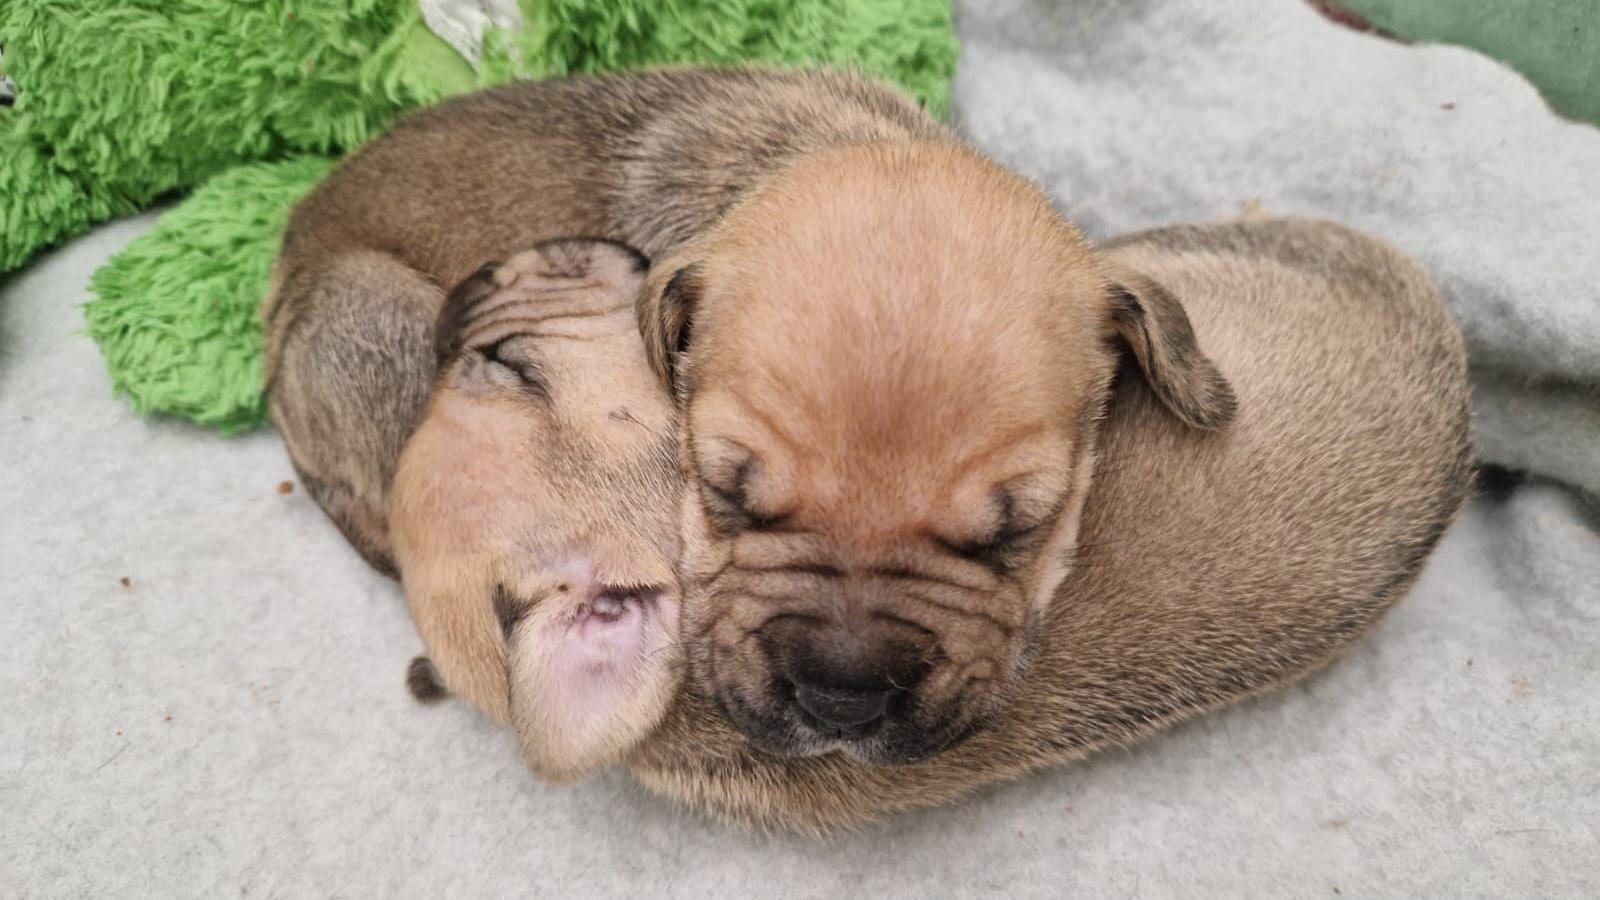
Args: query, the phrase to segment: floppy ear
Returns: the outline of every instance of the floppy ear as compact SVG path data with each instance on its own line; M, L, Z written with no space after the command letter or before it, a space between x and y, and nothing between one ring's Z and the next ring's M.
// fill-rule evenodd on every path
M663 384L675 393L678 386L681 357L689 346L692 328L691 320L701 292L704 266L700 261L681 264L676 260L670 260L650 271L635 308L649 363Z
M1129 346L1154 393L1175 416L1191 427L1207 430L1221 429L1233 419L1237 408L1236 394L1214 363L1199 350L1188 316L1177 298L1155 281L1124 266L1110 267L1110 313L1114 329Z

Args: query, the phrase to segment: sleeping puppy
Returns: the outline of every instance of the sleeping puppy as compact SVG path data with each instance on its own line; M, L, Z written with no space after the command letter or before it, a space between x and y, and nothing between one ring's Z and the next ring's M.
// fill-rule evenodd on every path
M839 749L866 763L907 763L949 750L997 719L1046 674L1028 669L1088 545L1077 538L1096 471L1098 429L1113 385L1144 384L1174 439L1163 472L1189 473L1203 456L1234 445L1232 379L1254 360L1247 354L1213 365L1213 339L1189 326L1186 295L1134 257L1093 252L1036 189L979 156L889 88L834 73L672 71L522 84L458 99L409 117L344 163L294 210L266 305L270 410L308 492L371 563L392 573L398 566L391 499L402 449L425 416L437 367L433 335L447 291L482 264L561 235L603 235L639 248L655 262L639 304L649 359L682 400L686 425L677 449L690 481L679 506L691 696L708 696L753 742L775 754L804 756ZM452 603L491 623L508 600L540 600L542 587L461 578ZM475 673L471 649L438 666L444 682L508 717L514 697L497 701L493 664ZM1152 510L1139 506L1098 541L1141 535ZM608 590L636 582L594 570Z
M342 165L294 210L266 305L270 410L309 492L374 566L395 571L389 498L400 450L422 416L435 364L427 342L445 291L482 263L560 235L603 235L639 248L656 262L642 320L658 372L681 389L688 415L685 574L701 612L688 633L698 682L754 740L774 752L806 755L838 748L874 763L902 763L934 754L979 729L1018 687L1055 586L1069 568L1080 509L1092 477L1096 425L1116 361L1126 347L1176 420L1197 431L1224 427L1233 410L1228 385L1194 343L1179 302L1097 258L1035 188L981 157L891 89L837 73L676 70L518 85L461 98L408 118Z
M817 830L858 824L901 811L943 803L988 784L1137 740L1172 724L1291 682L1322 666L1368 631L1407 590L1470 492L1472 476L1466 360L1461 337L1428 275L1413 261L1376 239L1333 224L1299 219L1179 227L1120 237L1099 247L1099 264L1134 286L1144 310L1157 310L1181 297L1199 342L1229 377L1238 395L1237 419L1219 436L1200 432L1174 416L1171 401L1131 359L1114 380L1097 442L1097 464L1069 571L1042 612L1034 661L1013 696L971 739L915 764L877 767L845 753L794 759L756 752L690 681L655 732L627 757L634 775L656 790L737 821ZM781 476L784 484L810 477L743 417L710 418L713 384L729 383L758 405L799 389L780 380L727 377L733 346L748 350L751 369L777 352L716 319L698 318L685 363L706 380L690 397L686 443L695 449L716 422L766 454L747 493L764 499L783 489L757 483ZM684 556L702 559L728 541L741 565L757 565L750 537L727 538L688 528ZM740 614L715 594L685 590L686 625ZM790 415L780 421L833 444L826 420ZM728 271L712 267L699 310L711 315ZM807 330L787 335L794 347L820 355L850 334L843 326L825 344L806 344ZM952 328L949 341L960 360L968 331ZM812 273L819 290L835 285L830 273ZM830 378L821 368L806 370L817 385ZM1141 348L1118 330L1134 359ZM951 561L951 579L970 569ZM806 577L844 581L830 572Z
M751 741L772 752L806 756L840 750L868 763L907 763L933 755L977 731L1019 690L1052 598L1074 562L1083 505L1092 485L1099 425L1119 361L1125 354L1177 424L1197 432L1219 430L1233 417L1236 402L1227 381L1199 348L1180 301L1134 268L1096 254L1035 186L953 142L901 141L847 146L811 154L774 175L703 235L654 267L639 313L651 360L682 406L681 464L690 481L680 520L687 642L696 681Z
M568 780L620 759L649 787L734 821L812 830L847 826L953 799L985 785L1136 740L1182 720L1290 682L1323 665L1367 631L1406 591L1468 492L1471 476L1463 342L1429 279L1413 262L1374 239L1326 222L1272 221L1165 229L1120 238L1101 247L1105 266L1147 273L1143 290L1184 296L1199 337L1234 377L1241 411L1222 440L1182 425L1130 363L1114 383L1096 450L1102 461L1083 510L1074 564L1042 615L1034 662L1016 697L969 740L917 763L878 767L846 753L799 757L771 754L752 744L693 681L680 680L682 648L672 643L671 508L679 480L672 456L673 410L616 304L638 276L625 252L607 245L559 244L472 278L450 296L439 326L441 373L427 418L403 458L393 506L394 531L412 612L435 660L413 666L413 690L436 697L441 679L519 733L529 765L546 778Z
M423 420L401 456L392 495L392 542L412 616L432 656L412 664L410 686L420 698L441 696L444 683L482 712L515 728L531 770L550 780L567 780L614 761L655 726L677 689L677 600L673 574L676 544L671 518L679 483L673 463L674 413L645 361L634 324L633 301L643 276L644 259L622 246L589 240L545 243L469 278L449 295L436 330L437 379Z

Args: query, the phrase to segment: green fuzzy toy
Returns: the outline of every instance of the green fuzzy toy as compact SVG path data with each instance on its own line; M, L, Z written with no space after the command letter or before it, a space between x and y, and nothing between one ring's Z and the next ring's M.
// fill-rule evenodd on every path
M935 112L943 114L958 51L947 0L516 0L523 22L515 29L487 29L475 65L429 29L417 0L0 0L0 103L14 92L14 106L0 106L0 276L18 268L40 251L111 217L137 212L168 196L197 189L92 278L95 298L86 308L89 332L101 345L114 385L139 411L172 413L233 432L264 421L259 307L290 207L342 156L381 132L402 112L472 89L527 78L680 63L827 64L855 69L899 83Z

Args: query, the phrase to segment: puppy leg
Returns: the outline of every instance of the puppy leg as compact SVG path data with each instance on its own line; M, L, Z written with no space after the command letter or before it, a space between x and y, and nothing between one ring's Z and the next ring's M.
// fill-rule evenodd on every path
M293 463L306 489L367 561L386 574L396 575L388 531L388 492L402 448L423 414L434 374L433 327L445 293L422 275L383 253L349 254L315 270L288 274L267 304L269 413L283 436Z

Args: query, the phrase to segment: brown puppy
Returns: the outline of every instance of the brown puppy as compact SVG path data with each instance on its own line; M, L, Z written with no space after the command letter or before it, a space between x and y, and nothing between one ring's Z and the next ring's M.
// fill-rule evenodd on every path
M358 550L377 568L394 573L388 518L388 494L401 448L421 417L435 370L431 334L446 292L489 259L503 259L546 240L584 235L610 237L657 257L700 233L753 185L797 156L835 145L880 140L947 139L945 131L900 94L880 85L835 73L675 70L519 84L456 99L404 118L390 133L347 160L294 210L265 307L269 409L306 488Z
M770 751L803 755L842 750L870 763L905 763L934 754L978 730L1019 688L1044 614L1075 555L1080 516L1095 466L1097 432L1119 359L1127 351L1162 403L1189 429L1220 428L1235 412L1232 389L1199 349L1179 300L1129 265L1099 258L1035 187L956 143L903 141L846 146L807 155L756 189L712 229L654 268L640 315L652 358L683 403L682 465L691 483L681 518L687 641L697 682L750 738Z
M1213 425L1226 416L1228 396L1194 347L1174 295L1188 300L1191 284L1158 284L1172 263L1165 255L1147 262L1122 251L1095 259L1032 191L958 148L941 157L944 134L892 93L841 77L684 72L520 86L470 98L413 118L349 162L297 210L268 304L273 413L312 493L357 546L379 565L392 564L389 492L401 446L421 416L436 364L430 335L444 300L443 288L489 259L561 234L609 234L680 262L656 267L661 277L646 297L657 363L679 373L688 396L700 395L691 372L703 361L713 366L718 327L706 339L681 325L703 311L730 306L719 284L749 277L745 265L779 261L773 284L793 286L800 270L815 272L819 284L841 289L831 309L841 327L808 348L823 354L832 340L854 339L842 328L877 327L889 347L905 333L909 344L938 352L947 338L962 370L1005 392L1006 406L1037 417L1042 407L1077 407L1072 435L1052 434L1018 454L1026 463L1055 461L1091 445L1094 403L1030 393L1030 384L1009 385L969 331L1012 340L1003 325L964 321L955 303L930 306L957 328L932 329L906 312L892 289L867 304L882 316L852 315L860 286L840 276L828 283L831 269L871 275L860 257L805 268L804 260L775 258L755 243L741 244L738 229L707 229L734 202L802 156L832 161L828 149L877 143L842 161L868 170L907 151L919 155L918 165L889 169L915 185L918 169L946 167L956 180L994 184L999 212L974 204L984 215L981 229L959 214L946 218L934 238L906 257L943 265L930 248L948 247L948 259L982 262L981 248L1064 279L1064 314L1097 324L1108 348L1043 324L1086 356L1059 360L1066 374L1049 374L1038 347L1019 339L1015 369L1093 391L1123 346L1138 363L1118 384L1104 455L1106 478L1135 461L1139 481L1095 485L1096 496L1128 501L1096 527L1093 504L1084 519L1077 567L1047 610L1030 597L1066 567L1040 546L1017 575L982 574L950 552L950 584L937 589L990 588L1000 614L987 638L968 620L981 603L954 610L944 625L950 636L884 617L861 656L879 656L892 670L914 652L930 647L928 665L954 670L941 644L960 644L968 662L1027 655L999 630L1006 614L1038 623L1040 666L1026 680L1002 671L1022 707L1007 706L1003 689L978 686L975 702L946 697L946 719L989 716L1001 731L995 738L982 738L944 768L872 769L831 756L813 763L785 763L752 751L716 716L699 690L684 691L658 739L645 743L633 759L653 784L734 816L815 825L856 821L873 813L929 803L997 778L1126 738L1312 668L1346 637L1326 633L1326 615L1338 612L1340 628L1357 628L1393 600L1413 575L1417 560L1362 561L1358 577L1320 581L1322 561L1356 558L1348 541L1319 544L1315 528L1287 543L1293 554L1239 552L1284 518L1281 508L1256 509L1259 519L1226 520L1218 545L1236 553L1229 565L1204 560L1208 600L1180 590L1174 594L1230 631L1213 642L1211 631L1164 614L1142 585L1092 580L1105 552L1146 531L1164 537L1151 583L1162 590L1188 575L1185 566L1200 557L1195 537L1211 524L1208 506L1214 478L1258 483L1284 504L1298 496L1336 495L1319 513L1340 530L1353 523L1373 546L1424 546L1415 535L1459 499L1459 471L1435 463L1461 447L1459 344L1426 280L1390 250L1326 226L1282 225L1282 233L1200 234L1228 251L1225 277L1201 284L1212 323L1237 291L1252 296L1257 261L1283 257L1323 280L1307 288L1311 300L1366 291L1364 303L1393 306L1407 325L1393 334L1366 334L1359 302L1344 306L1353 340L1371 340L1391 364L1413 357L1433 381L1399 380L1398 407L1384 418L1417 447L1375 441L1373 447L1410 467L1389 484L1361 479L1335 491L1326 482L1346 457L1349 430L1359 424L1340 415L1342 393L1320 371L1290 383L1257 385L1251 396L1282 405L1254 437L1205 438L1178 417ZM458 591L421 591L464 613L429 638L430 647L482 648L482 636L494 632L497 583L463 576ZM873 727L907 734L907 747L864 747L881 758L911 758L953 735L934 708L913 693L895 694L896 714L921 713L920 721ZM1327 326L1287 295L1271 302L1282 313L1281 355L1350 375L1340 357L1306 346L1307 330ZM1283 378L1272 373L1245 349L1248 329L1231 324L1232 350L1211 346L1220 326L1201 321L1199 345L1220 355L1231 377ZM462 686L493 678L495 659L473 674L475 650L439 651L444 680L496 714L493 692ZM812 186L850 171L811 171L796 190L763 193L735 217L760 237L762 209L804 208ZM1049 509L1045 526L1066 547L1073 532L1069 508L1090 470L1071 457L1071 477L1022 479L1049 489L1067 485L1060 510ZM905 217L894 219L891 199L874 193L839 226L867 223L889 214L884 238L918 234ZM1042 290L997 266L968 266L962 276L940 284ZM839 608L883 612L888 606L864 581L901 572L856 573ZM809 692L844 716L873 712L871 691ZM845 508L830 522L847 540L864 535L862 550L893 528L900 509L854 533ZM1154 451L1134 453L1143 424L1114 441L1123 398L1148 422ZM1138 639L1151 628L1176 666L1150 666L1148 673L1123 671L1147 663ZM1282 572L1307 574L1276 601L1259 604L1265 617L1248 614L1264 586L1283 582ZM1081 670L1051 652L1053 636L1086 627L1067 654L1085 649ZM1283 447L1273 444L1270 430L1309 414L1323 417ZM981 308L1036 322L1044 315L1037 298ZM984 232L1026 236L1042 241L1036 254L1016 259L1022 247L998 247ZM1174 483L1202 492L1188 498L1187 517L1158 507ZM963 398L961 408L975 415L974 434L993 427L1006 416ZM797 229L802 246L838 248L837 236ZM921 208L938 210L939 188L907 191ZM1121 599L1101 614L1099 605L1074 601L1102 589ZM1262 443L1259 464L1247 456L1215 456L1231 447ZM1356 391L1395 380L1393 364L1368 381L1350 381ZM946 390L933 366L913 365L923 383ZM1154 385L1166 411L1147 405L1137 381ZM838 580L826 561L794 576ZM783 299L779 293L757 299L769 322ZM912 282L926 275L914 264L889 267ZM875 233L857 232L855 244L884 251ZM1308 481L1292 462L1326 462ZM912 554L928 575L939 563L930 552ZM787 736L821 742L803 721ZM814 625L794 629L791 646L802 647ZM819 558L845 545L836 538L815 548ZM886 486L897 504L915 485ZM988 495L990 519L1005 507L1000 495ZM582 760L545 768L582 772ZM624 735L595 743L609 749L626 742ZM1118 659L1117 650L1132 647L1131 662ZM678 370L664 347L688 363ZM1133 643L1119 644L1118 621ZM997 467L981 479L1009 477ZM769 346L755 358L780 358ZM958 183L951 195L972 198Z
M652 426L672 417L666 395L650 385L641 349L629 339L579 346L568 338L514 342L494 353L521 373L537 358L542 388L530 401L522 376L499 372L501 394L458 382L521 314L517 307L572 310L571 302L538 304L526 276L497 291L481 280L456 293L450 310L489 309L485 326L471 325L440 386L428 419L404 457L393 523L415 615L442 667L479 707L518 726L530 764L547 777L570 777L623 757L646 785L737 821L815 830L854 825L898 811L940 803L982 786L1142 737L1174 722L1291 681L1326 662L1372 625L1407 588L1469 489L1467 410L1462 344L1432 285L1413 263L1371 238L1325 223L1283 220L1157 231L1114 241L1104 249L1108 262L1148 271L1186 298L1201 338L1234 376L1245 406L1226 440L1204 440L1175 422L1138 377L1118 381L1100 439L1101 466L1084 513L1076 564L1044 616L1036 661L1016 700L969 742L916 765L872 767L841 753L795 760L752 747L691 683L683 684L662 720L661 693L677 683L678 648L647 655L626 653L570 691L538 661L586 647L581 632L505 627L506 613L472 601L500 580L516 584L559 624L575 601L540 585L560 578L550 548L622 547L624 560L659 560L672 529L663 518L641 523L626 508L638 482L673 484L676 473L662 446L600 420L618 403ZM587 741L560 740L580 716L507 714L506 707L565 709L598 695L601 728L575 731ZM587 505L612 511L619 524L585 519ZM550 440L569 426L598 440ZM614 577L651 579L634 567Z
M729 604L705 604L723 631L696 628L693 640L738 646L739 660L697 669L736 720L772 750L810 754L841 746L871 761L902 762L933 753L982 726L1020 679L1039 614L1064 570L1092 469L1094 429L1121 334L1166 402L1193 427L1219 427L1232 412L1227 385L1193 345L1179 304L1103 268L1036 190L960 145L894 93L847 77L813 74L672 72L519 86L462 100L412 118L346 164L295 211L268 308L271 409L310 491L375 565L392 569L386 494L401 444L419 418L431 365L424 338L447 285L479 263L557 235L602 234L690 263L664 266L672 290L650 291L648 324L660 369L687 345L687 309L707 290L705 371L685 387L693 418L723 416L689 458L696 489L690 512L721 496L720 521L761 541L784 524L810 531L756 564L783 567L762 582L717 588L721 597L785 591L788 606L750 602L745 621L720 615ZM755 415L797 415L786 437L817 448L772 449L733 425L731 405L762 392L713 361L713 348L790 324L808 348L840 328L852 338L789 381L826 373L803 392L772 397L807 409L764 408ZM689 569L696 591L733 544L694 540ZM735 318L717 312L736 291L754 291L744 338L717 332ZM800 273L816 273L819 290L789 307ZM774 379L798 359L754 356ZM366 339L370 317L387 318L385 343ZM393 417L366 415L398 395ZM800 480L761 469L806 468ZM775 507L803 494L806 510ZM404 369L397 384L374 375Z
M633 300L643 277L644 260L618 245L580 241L544 244L470 278L451 293L435 333L439 374L424 419L402 454L393 488L390 536L412 614L434 662L413 665L413 690L429 694L440 670L448 684L481 711L515 727L529 767L546 779L567 780L614 761L656 725L676 690L677 600L672 570L676 546L671 514L679 487L673 460L674 414L644 358L634 324Z
M1145 380L1126 372L1116 382L1098 445L1100 463L1083 515L1074 565L1043 615L1037 657L1012 701L969 741L912 766L869 766L844 753L796 760L751 751L706 697L686 689L660 729L629 757L634 774L656 789L737 821L813 829L847 826L948 800L988 783L1080 758L1101 747L1128 743L1176 722L1286 683L1320 667L1367 630L1411 585L1428 554L1467 498L1471 482L1468 393L1463 343L1434 286L1415 263L1374 239L1326 222L1275 220L1152 231L1115 240L1102 247L1105 264L1146 274L1145 290L1168 290L1184 300L1201 343L1228 374L1239 394L1239 418L1221 437L1207 437L1179 423ZM686 594L686 617L705 622L698 597Z

